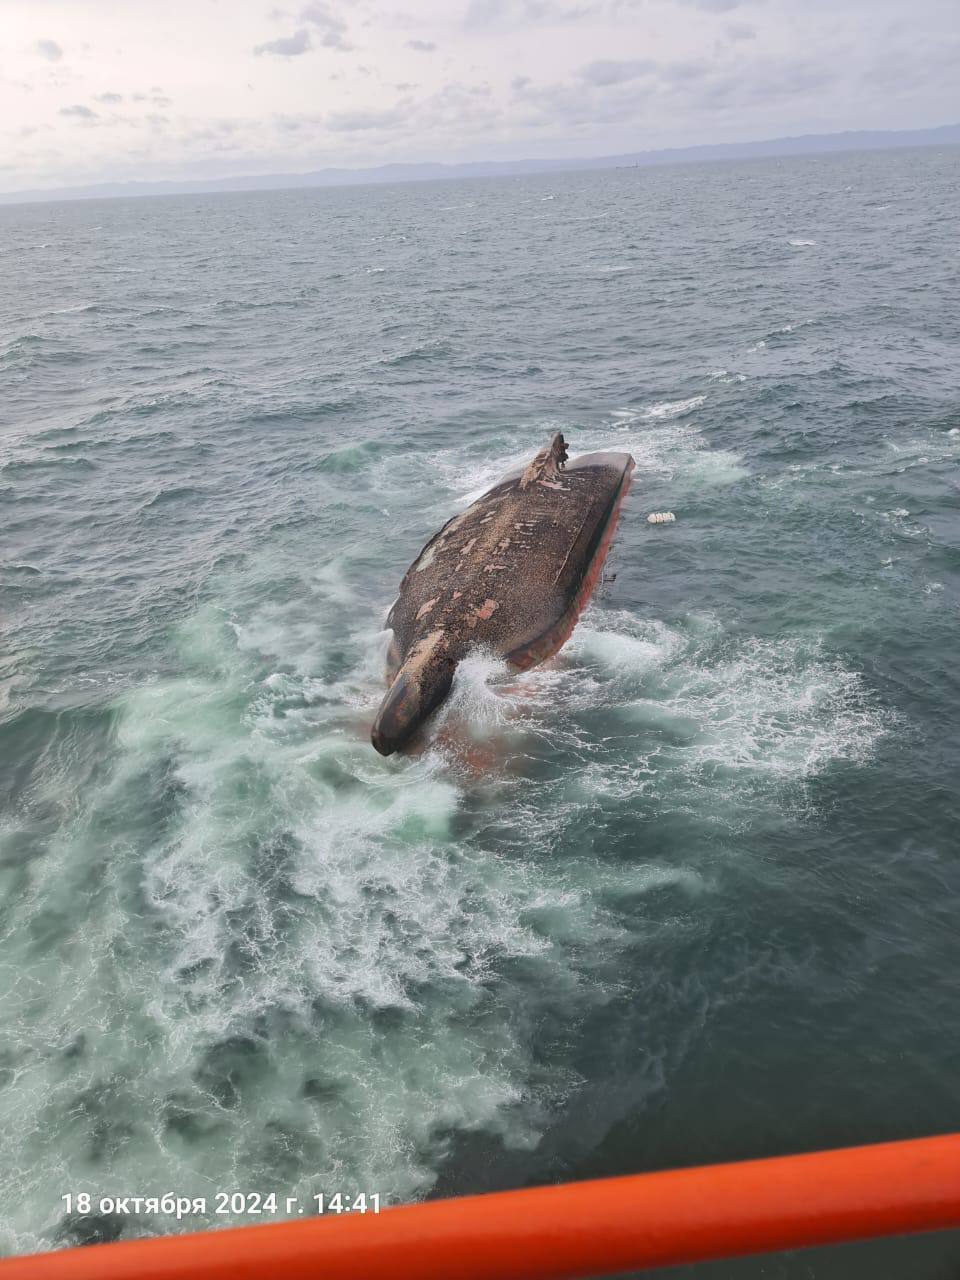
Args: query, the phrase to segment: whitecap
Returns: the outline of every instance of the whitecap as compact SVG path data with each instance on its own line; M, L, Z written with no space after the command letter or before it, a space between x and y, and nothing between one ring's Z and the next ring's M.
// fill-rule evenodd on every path
M639 621L625 613L592 614L577 629L567 647L568 653L586 664L596 661L619 673L628 673L632 676L643 675L654 667L661 666L676 654L683 642L680 634L658 621ZM593 618L605 624L602 630L589 624Z
M816 775L837 760L866 761L884 729L884 718L870 698L860 677L823 653L819 642L788 638L772 641L749 637L735 646L728 660L677 673L671 706L701 725L701 740L679 750L684 768L698 773L715 768L728 772L770 773L788 779L801 779Z
M89 804L95 816L158 803L151 787L166 786L162 824L142 847L98 847L96 865L116 884L116 907L90 920L91 963L99 966L128 925L121 904L133 884L143 952L126 946L122 987L83 983L85 1026L118 1019L128 1001L152 1047L146 1067L136 1037L118 1044L112 1063L134 1094L119 1110L160 1115L170 1099L204 1114L225 1089L233 1099L218 1110L224 1122L196 1158L177 1143L154 1145L143 1172L148 1190L169 1183L200 1196L210 1159L229 1161L240 1146L254 1175L277 1124L317 1147L287 1188L305 1202L321 1172L346 1188L376 1186L386 1198L408 1199L429 1191L445 1150L442 1132L482 1129L533 1146L539 1137L541 1099L562 1095L574 1081L562 1066L546 1070L531 1059L528 1003L510 993L511 964L534 965L543 991L556 987L571 1018L606 997L600 984L583 980L582 949L590 938L620 945L619 932L605 921L589 866L547 858L535 873L529 860L568 819L562 803L543 813L519 792L507 792L464 826L465 787L441 742L415 758L380 759L370 748L366 729L382 688L368 673L369 637L336 628L339 571L320 575L300 599L233 620L237 643L220 610L205 609L179 631L182 677L156 679L126 693L118 706L118 760ZM462 664L443 720L464 719L478 738L488 738L529 706L552 706L541 671L526 689L502 688L503 663L478 655ZM33 891L75 892L80 835L71 829L50 855ZM604 876L605 891L641 892L675 871L650 865ZM235 1052L255 1055L262 1071L254 1094L238 1099L224 1062ZM509 838L524 840L524 859L494 857L476 833L509 815ZM20 1094L20 1119L8 1137L18 1147L35 1128L46 1093ZM330 1101L304 1119L304 1080L326 1081ZM356 657L338 676L316 674L345 643ZM64 1009L57 1003L37 1030L42 1039L58 1034ZM491 1022L481 1014L492 991L506 1012ZM474 1006L482 1016L463 1032Z
M893 718L879 706L861 677L825 650L819 637L782 636L775 640L752 636L727 636L718 618L693 616L671 625L593 606L560 656L563 677L538 710L551 727L562 716L561 737L565 744L598 758L578 775L580 785L626 800L646 798L660 806L680 807L736 825L754 808L777 803L784 787L794 789L799 802L806 794L806 782L841 762L861 765L870 759L880 738L892 728ZM593 717L602 706L610 724L622 724L619 740L629 725L636 736L629 760L609 755L583 734L566 743L578 709Z
M562 422L545 422L523 431L524 440L546 438L558 430L564 433L572 456L593 452L624 451L632 454L641 472L657 473L671 482L673 496L703 484L716 485L735 483L749 475L742 453L709 447L689 414L694 406L690 401L672 403L690 405L690 410L651 416L647 410L626 408L610 411L613 421L608 428L578 428ZM462 506L474 502L502 478L518 472L531 458L529 442L493 458L472 461L457 450L430 454L428 462ZM706 397L693 397L701 402Z
M667 418L675 418L684 416L703 406L706 401L706 396L701 394L677 401L662 401L649 406L642 411L642 416L647 419L656 420Z
M776 333L790 333L815 323L810 319L806 319L787 323L773 331Z

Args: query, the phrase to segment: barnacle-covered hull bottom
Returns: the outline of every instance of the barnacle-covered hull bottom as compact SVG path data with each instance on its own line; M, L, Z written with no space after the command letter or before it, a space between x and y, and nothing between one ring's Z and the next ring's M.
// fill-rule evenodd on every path
M374 747L385 756L404 746L449 693L457 664L472 650L484 649L498 654L522 671L552 656L568 639L599 578L635 465L630 454L611 452L587 454L568 461L564 438L559 434L522 472L504 478L461 514L452 518L425 546L404 577L386 623L392 632L387 671L390 687L378 713L371 735Z

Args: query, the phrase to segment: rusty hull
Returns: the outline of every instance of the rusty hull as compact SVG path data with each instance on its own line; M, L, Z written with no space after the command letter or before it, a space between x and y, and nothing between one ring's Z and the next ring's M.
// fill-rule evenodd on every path
M613 536L619 510L635 465L630 454L612 452L583 455L568 463L565 442L560 434L520 473L503 479L462 513L450 519L425 546L404 577L386 623L393 633L388 654L387 679L392 683L374 723L371 742L386 756L403 746L449 693L458 662L472 650L487 649L522 671L556 652L569 636L595 584Z

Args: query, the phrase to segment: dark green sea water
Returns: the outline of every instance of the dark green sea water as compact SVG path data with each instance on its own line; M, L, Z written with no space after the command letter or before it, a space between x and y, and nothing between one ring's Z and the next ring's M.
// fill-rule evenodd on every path
M95 1235L180 1230L227 1221L136 1217L85 1225L66 1215L61 1195L378 1192L388 1201L960 1130L960 688L957 631L960 579L960 149L383 187L0 208L0 806L0 1250L17 1252ZM381 690L384 615L405 567L442 520L560 428L573 451L630 449L638 465L604 586L558 660L508 684L492 658L462 670L446 724L495 745L492 767L477 775L442 744L415 758L378 758L366 737ZM695 1269L696 1276L955 1276L960 1242L944 1237ZM647 513L675 510L675 526L648 526Z

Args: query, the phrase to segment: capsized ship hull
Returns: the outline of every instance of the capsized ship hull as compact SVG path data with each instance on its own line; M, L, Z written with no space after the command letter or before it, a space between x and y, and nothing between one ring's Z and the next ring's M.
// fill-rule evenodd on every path
M387 674L391 684L372 729L372 742L385 755L403 746L449 693L457 664L472 650L487 649L522 671L553 655L568 639L599 578L635 465L630 454L611 452L587 454L568 461L564 438L559 434L522 472L504 478L464 511L450 520L424 547L404 577L386 623L392 632Z

